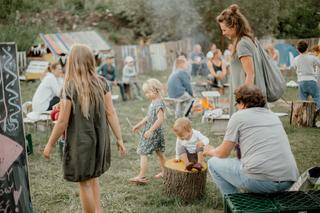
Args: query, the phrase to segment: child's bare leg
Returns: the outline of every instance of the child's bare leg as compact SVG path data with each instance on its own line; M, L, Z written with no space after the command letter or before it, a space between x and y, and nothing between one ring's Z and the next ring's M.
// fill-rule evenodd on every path
M193 168L198 169L196 170L201 171L203 167L202 164L204 160L203 151L203 146L199 147L196 148L197 156L198 160L197 158L197 163L193 165Z
M147 156L145 155L140 155L140 172L138 176L138 177L142 178L143 176L144 178L147 170Z
M92 185L91 180L92 182L92 179L88 179L90 180L87 180L79 182L80 190L80 198L83 210L84 213L95 213L95 203L93 195Z
M100 199L100 193L99 180L98 178L94 178L92 182L93 197L94 199L96 209L95 207L95 213L99 213L101 212Z
M201 164L202 164L204 160L203 151L199 151L197 154L198 160L197 162Z
M161 151L157 150L156 153L159 159L160 163L161 173L157 174L160 176L163 176L164 169L164 165L166 160L164 153Z
M189 161L187 154L188 153L184 153L180 154L180 159L184 162L185 166L185 169L189 171L193 170L192 169L192 167L194 163Z
M148 182L147 178L145 176L147 169L147 156L145 155L140 155L140 171L138 175L139 176L134 177L128 180L131 182L137 183L144 184Z
M186 166L190 164L190 162L187 156L187 153L184 153L180 155L180 159L184 162Z

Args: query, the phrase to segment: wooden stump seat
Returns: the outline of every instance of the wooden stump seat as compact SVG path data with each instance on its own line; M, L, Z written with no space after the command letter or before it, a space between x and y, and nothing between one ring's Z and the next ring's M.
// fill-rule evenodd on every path
M294 101L296 102L292 102L291 110L290 123L292 126L297 127L311 127L315 126L316 112L316 105L314 102L310 101Z
M169 196L175 196L180 198L185 201L192 201L196 199L200 198L204 195L205 191L206 184L207 170L207 165L203 162L203 169L199 172L194 169L190 171L185 170L185 164L181 161L176 163L174 158L166 161L165 165L163 181L164 181L164 189L165 193Z

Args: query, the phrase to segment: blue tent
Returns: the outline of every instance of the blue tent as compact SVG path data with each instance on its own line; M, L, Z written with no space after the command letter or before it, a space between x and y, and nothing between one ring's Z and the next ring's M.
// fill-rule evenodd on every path
M282 65L290 66L290 52L295 58L298 54L299 56L299 53L296 48L289 44L283 43L278 43L280 44L276 44L275 47L279 52L280 58L279 64Z

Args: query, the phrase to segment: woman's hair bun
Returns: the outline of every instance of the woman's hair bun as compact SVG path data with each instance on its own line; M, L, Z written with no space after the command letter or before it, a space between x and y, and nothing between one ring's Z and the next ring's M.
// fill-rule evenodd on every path
M233 4L229 6L229 9L233 12L231 13L235 13L239 11L239 6L237 4Z

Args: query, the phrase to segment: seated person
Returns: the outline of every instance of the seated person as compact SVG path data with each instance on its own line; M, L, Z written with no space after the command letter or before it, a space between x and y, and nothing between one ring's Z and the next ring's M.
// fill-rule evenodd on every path
M207 66L209 71L208 80L209 86L219 88L219 92L222 94L224 93L224 89L223 82L225 75L226 77L227 71L224 61L223 62L221 58L222 54L220 49L216 49L215 52L208 52L207 57L208 61L207 62Z
M176 66L176 72L172 73L169 77L167 84L168 88L168 97L182 100L176 104L176 110L175 114L176 118L182 117L183 115L182 109L183 105L187 104L187 108L191 102L191 99L193 95L190 76L187 72L188 65L187 61L185 57L178 57L175 62Z
M126 92L127 99L131 98L131 88L134 86L137 88L133 91L135 91L135 95L137 99L142 99L141 96L140 88L137 81L137 74L134 63L134 59L130 56L127 56L124 61L125 65L123 68L122 72L122 78L125 94Z
M113 58L115 58L111 55L107 55L105 63L104 63L99 67L97 71L99 75L103 76L106 80L110 89L112 89L112 85L116 85L119 87L121 96L123 101L126 101L126 98L124 92L124 87L123 83L116 80L116 69L113 63Z
M212 177L222 194L239 193L241 188L247 192L260 193L269 193L287 190L298 178L299 175L295 159L291 150L287 135L280 120L277 115L265 108L266 100L260 89L252 85L244 85L235 90L235 97L238 111L230 118L222 144L215 148L209 147L204 149L204 156L213 156L208 162L208 168ZM228 158L231 152L236 146L238 158Z
M203 75L205 76L207 73L207 72L204 60L205 60L205 56L200 45L198 44L197 43L194 47L193 52L192 52L190 57L191 59L192 68L191 73L192 76Z
M45 75L37 89L33 97L32 102L32 111L41 113L50 110L52 110L52 106L53 106L59 102L60 100L59 95L60 97L62 86L63 88L63 82L62 78L63 74L61 65L58 63L54 63L50 65L49 65L47 74Z
M182 58L188 61L187 58L186 54L182 53L179 54L178 53L176 58ZM190 63L188 63L188 64L187 72L190 76L191 74L192 67ZM173 73L177 71L176 63L176 59L173 64L172 71L171 73Z
M209 144L209 140L206 136L202 135L199 131L192 129L191 122L188 118L179 118L174 122L173 130L177 137L176 144L176 161L182 160L185 164L186 170L190 171L194 168L201 171L204 160L203 151L205 146Z

